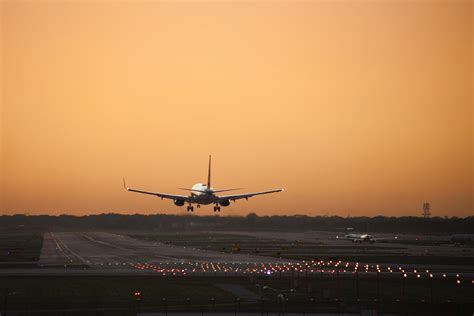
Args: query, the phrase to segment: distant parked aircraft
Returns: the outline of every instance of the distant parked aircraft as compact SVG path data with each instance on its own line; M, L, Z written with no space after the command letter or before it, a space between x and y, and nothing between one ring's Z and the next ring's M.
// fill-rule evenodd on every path
M361 243L365 242L374 243L380 240L397 239L397 237L392 238L382 237L384 238L376 237L372 236L374 235L366 234L348 234L343 237L344 238L339 238L339 236L336 236L337 239L348 240L352 241L354 243Z
M175 205L182 206L188 202L187 211L194 211L193 204L197 204L198 209L202 205L215 204L214 208L214 212L220 212L220 205L225 207L230 205L230 201L235 201L239 199L247 199L254 196L279 192L284 191L284 189L278 189L266 191L231 195L217 196L215 193L238 190L241 190L236 188L228 189L222 189L216 190L211 187L211 156L209 156L208 177L207 184L199 183L195 184L191 189L185 188L180 188L178 189L186 190L191 192L189 196L145 191L129 188L125 185L125 178L123 181L124 188L128 191L145 194L153 195L161 198L162 199L169 199L173 200Z

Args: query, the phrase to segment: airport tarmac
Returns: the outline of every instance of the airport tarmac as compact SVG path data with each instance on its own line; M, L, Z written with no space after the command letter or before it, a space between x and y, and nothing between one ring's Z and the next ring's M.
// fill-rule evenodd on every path
M315 261L307 262L239 253L229 253L199 249L194 247L173 245L160 242L137 239L118 234L102 232L49 232L44 234L43 244L40 259L36 267L30 268L0 268L0 275L141 275L145 274L169 276L237 276L250 275L317 276L321 273L333 275L337 274L348 275L357 271L364 274L393 275L406 272L415 275L425 271L420 276L428 276L433 273L440 277L456 277L460 272L465 277L472 277L473 267L440 265L435 262L428 264L420 264L400 265L396 263L384 264L370 264L364 265L357 262ZM294 240L315 239L314 235L265 233L241 233L251 234L260 238L280 240L287 238ZM352 246L350 242L331 239L329 243L348 244Z

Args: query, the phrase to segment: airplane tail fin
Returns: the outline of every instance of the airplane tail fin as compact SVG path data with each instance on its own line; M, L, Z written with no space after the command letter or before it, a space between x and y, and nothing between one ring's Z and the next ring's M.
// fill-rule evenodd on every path
M211 155L209 155L209 160L208 173L207 188L210 189L211 185Z

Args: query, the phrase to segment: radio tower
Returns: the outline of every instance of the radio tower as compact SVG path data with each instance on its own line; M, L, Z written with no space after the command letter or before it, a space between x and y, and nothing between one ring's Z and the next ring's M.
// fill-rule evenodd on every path
M424 203L423 204L423 212L422 214L425 219L429 218L431 214L430 211L430 203L426 202Z

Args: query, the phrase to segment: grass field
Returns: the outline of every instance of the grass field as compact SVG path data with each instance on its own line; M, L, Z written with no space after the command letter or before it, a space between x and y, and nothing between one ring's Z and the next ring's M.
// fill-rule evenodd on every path
M39 260L43 239L43 233L4 233L0 235L0 263L11 262L34 262Z
M413 278L403 281L399 278L387 278L378 280L374 277L325 277L321 278L289 277L285 278L271 277L154 277L147 276L130 277L69 277L1 277L0 282L0 313L6 310L15 310L26 315L40 313L51 315L98 315L132 315L138 311L178 311L257 312L261 311L278 312L282 307L276 294L284 293L286 311L301 312L357 311L364 308L376 308L385 312L413 312L424 311L434 315L436 311L461 309L468 310L473 307L474 287L466 282L458 285L452 280L445 281L424 279L420 280ZM241 299L238 303L236 294L225 291L215 285L222 283L237 285L254 293L256 300ZM140 300L132 294L140 291Z
M48 311L48 315L53 314L57 310L65 311L72 310L79 311L83 314L92 313L98 309L115 314L120 311L127 315L141 309L154 309L165 305L168 310L185 310L194 306L206 305L213 299L220 304L232 304L234 296L216 287L207 280L198 280L178 278L126 277L26 277L0 278L0 296L2 300L2 310L21 310L25 313L32 313L36 311ZM133 295L138 291L141 295Z

